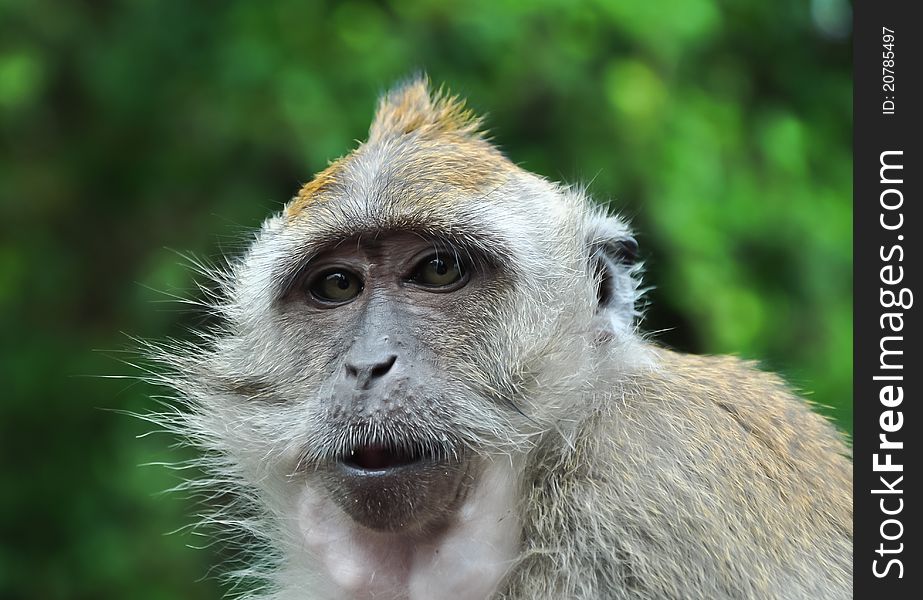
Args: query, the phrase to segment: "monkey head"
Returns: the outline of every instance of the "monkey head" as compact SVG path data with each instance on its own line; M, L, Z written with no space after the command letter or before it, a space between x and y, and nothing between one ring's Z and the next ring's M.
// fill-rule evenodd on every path
M581 386L591 385L599 364L619 353L621 365L643 362L643 352L635 340L637 247L625 223L594 206L581 190L557 185L517 167L483 137L479 122L458 99L429 91L426 81L415 80L382 97L367 141L320 173L277 215L267 220L246 254L225 272L224 296L217 305L226 322L208 343L177 366L181 390L193 404L191 429L214 455L220 473L243 483L284 530L288 515L320 510L369 530L422 536L450 525L468 497L482 484L485 465L499 461L512 465L505 485L515 485L517 461L547 429L566 430ZM297 527L283 536L299 544Z

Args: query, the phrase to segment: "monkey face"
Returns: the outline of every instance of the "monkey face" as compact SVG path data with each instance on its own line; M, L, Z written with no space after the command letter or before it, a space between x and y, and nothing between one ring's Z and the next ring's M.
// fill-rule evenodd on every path
M541 401L549 397L573 398L571 391L594 380L580 369L593 369L592 360L574 366L569 357L584 355L610 321L630 322L635 290L627 264L612 252L627 231L622 223L582 210L585 202L525 173L509 180L497 201L447 190L454 203L429 209L407 199L407 185L386 187L360 206L350 185L337 195L308 206L297 218L272 218L234 273L236 281L229 310L231 327L202 366L193 367L202 379L188 395L204 393L202 417L233 472L266 496L259 501L282 515L291 514L304 489L330 500L344 517L365 528L381 531L432 531L448 522L477 482L486 461L512 462L527 453L536 435L558 425L571 408L567 403ZM510 199L536 205L532 211L512 205Z
M472 448L478 435L472 429L479 418L496 419L494 401L476 383L498 379L497 365L479 364L472 358L486 355L492 305L500 303L509 292L509 281L495 265L475 249L463 248L450 241L396 232L375 237L349 239L310 258L301 268L279 306L291 329L303 331L306 350L323 355L324 378L311 404L311 443L302 457L300 468L305 477L320 484L346 513L366 527L388 530L422 528L438 524L462 499L477 467Z

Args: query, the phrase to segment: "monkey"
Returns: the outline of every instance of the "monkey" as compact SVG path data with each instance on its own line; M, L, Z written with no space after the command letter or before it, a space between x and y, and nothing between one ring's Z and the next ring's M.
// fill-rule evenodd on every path
M151 350L180 403L157 419L201 450L201 478L188 484L230 501L209 519L223 538L245 538L248 552L238 575L251 583L246 598L265 599L551 600L841 599L851 597L852 532L851 457L844 436L776 376L738 358L685 355L662 347L640 331L640 248L627 222L592 200L584 188L549 181L514 164L487 138L482 121L464 102L419 76L382 95L366 141L319 173L259 229L246 252L212 273L218 283L207 304L221 319L195 342L164 344Z

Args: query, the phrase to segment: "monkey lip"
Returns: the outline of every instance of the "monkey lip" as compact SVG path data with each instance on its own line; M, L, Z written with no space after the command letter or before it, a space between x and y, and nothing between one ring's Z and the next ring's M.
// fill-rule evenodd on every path
M414 447L407 449L396 449L383 445L375 444L360 446L354 449L342 462L346 467L365 471L385 471L415 464L430 459L422 449Z

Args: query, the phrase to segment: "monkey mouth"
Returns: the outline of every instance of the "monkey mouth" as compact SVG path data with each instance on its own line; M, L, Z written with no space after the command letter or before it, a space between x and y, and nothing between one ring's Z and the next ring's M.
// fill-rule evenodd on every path
M368 445L361 445L350 451L349 455L342 460L343 465L349 468L365 471L384 471L413 465L422 461L434 459L420 446L414 446L398 448L380 444L372 444Z
M397 445L369 443L357 445L323 472L323 481L330 496L348 516L361 525L377 531L419 531L432 529L445 521L458 505L465 489L465 462L458 457L420 443L404 443Z

